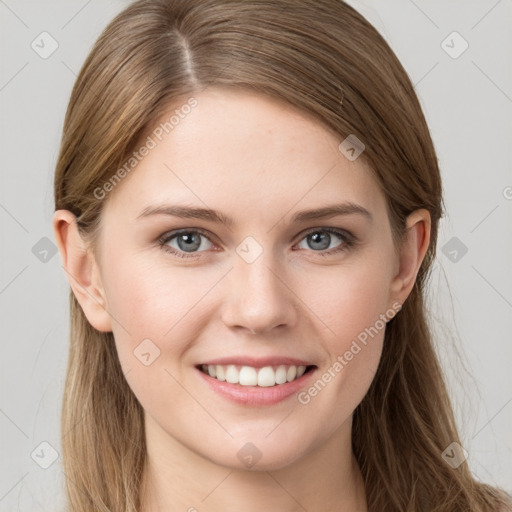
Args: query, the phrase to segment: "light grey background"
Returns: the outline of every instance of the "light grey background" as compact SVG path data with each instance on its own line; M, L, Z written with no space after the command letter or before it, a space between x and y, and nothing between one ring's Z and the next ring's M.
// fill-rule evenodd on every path
M512 0L350 0L351 4L370 20L387 39L411 77L427 117L441 165L448 214L441 224L438 255L430 289L430 311L470 466L479 479L512 490L512 342L512 153ZM46 470L39 465L51 462L52 449L41 442L47 442L60 454L60 410L68 347L68 286L58 253L53 255L46 237L53 241L51 222L53 210L52 182L66 106L76 75L93 43L109 20L129 2L117 0L57 1L0 0L0 140L2 144L0 203L1 250L0 254L1 360L0 416L1 442L0 511L55 511L61 508L63 476L59 458ZM51 40L40 34L46 30L59 45L55 52L43 59L30 45L39 44L39 53L51 50ZM456 59L452 57L462 49L465 39L470 47Z

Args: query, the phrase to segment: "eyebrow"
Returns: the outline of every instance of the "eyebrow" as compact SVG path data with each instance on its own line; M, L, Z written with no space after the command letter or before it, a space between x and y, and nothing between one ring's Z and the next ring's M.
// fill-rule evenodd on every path
M222 223L229 227L233 226L234 220L221 212L208 208L190 207L175 205L156 205L147 207L137 216L136 220L156 215L164 215L185 218L190 218ZM324 219L330 218L335 216L360 215L373 223L373 217L371 213L361 205L351 202L345 202L345 203L329 205L324 207L314 209L299 211L292 218L291 223L298 223L311 220Z

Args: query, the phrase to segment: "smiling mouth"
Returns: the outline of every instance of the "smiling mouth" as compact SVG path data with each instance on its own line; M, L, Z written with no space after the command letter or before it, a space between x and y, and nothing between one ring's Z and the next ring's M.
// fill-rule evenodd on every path
M238 365L203 365L196 366L200 371L220 381L243 386L274 387L294 381L317 367L313 365L308 366L286 365L267 366L260 368Z

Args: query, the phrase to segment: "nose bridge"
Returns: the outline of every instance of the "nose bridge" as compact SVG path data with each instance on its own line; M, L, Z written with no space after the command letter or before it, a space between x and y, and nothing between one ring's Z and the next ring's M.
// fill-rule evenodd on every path
M229 295L223 315L225 324L232 327L237 326L246 328L254 332L264 332L281 325L289 325L295 322L296 314L293 296L288 288L282 281L284 275L279 263L275 261L274 254L270 247L265 248L253 239L245 239L237 248L233 270L230 274Z

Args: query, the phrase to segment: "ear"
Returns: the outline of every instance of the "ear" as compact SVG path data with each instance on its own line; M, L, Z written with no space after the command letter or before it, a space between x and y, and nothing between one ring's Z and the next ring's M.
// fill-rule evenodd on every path
M407 217L406 228L406 233L399 251L399 259L397 272L391 284L390 296L401 304L403 304L412 290L420 267L430 243L431 225L430 213L425 209L418 209L413 212Z
M65 271L67 275L71 288L90 324L99 331L106 332L112 331L110 315L106 308L106 296L101 282L99 270L96 260L91 250L85 243L79 232L75 216L69 210L57 210L53 217L53 225L54 233Z

